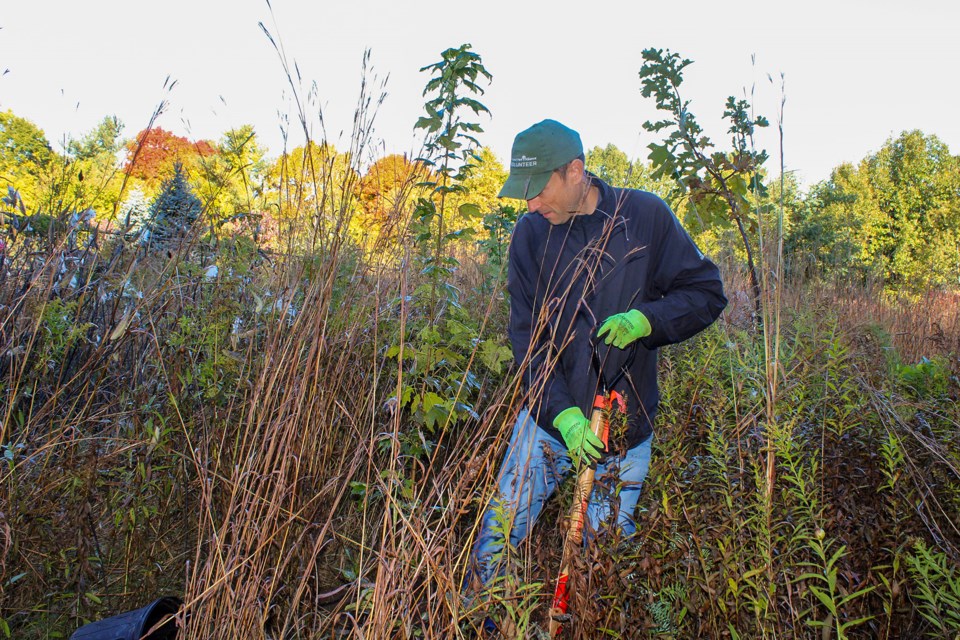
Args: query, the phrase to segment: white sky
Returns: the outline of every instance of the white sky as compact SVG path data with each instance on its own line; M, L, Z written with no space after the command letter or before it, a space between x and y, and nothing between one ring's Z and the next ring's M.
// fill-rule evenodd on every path
M647 47L667 48L693 60L682 85L698 119L717 143L727 144L720 118L726 97L755 89L755 108L772 122L758 143L771 153L771 173L778 173L777 111L780 103L780 73L785 74L784 162L807 185L825 178L841 161L855 162L904 130L917 128L939 137L960 154L960 75L960 3L955 0L817 0L734 3L699 0L651 2L647 0L422 2L410 0L272 0L273 13L265 0L0 0L0 74L0 110L10 109L40 126L56 149L66 137L81 137L108 114L121 118L128 138L144 127L161 99L170 102L157 124L180 135L217 140L225 130L250 122L273 156L281 151L280 114L292 114L289 89L277 55L257 24L263 21L299 67L305 90L316 82L329 136L336 145L340 130L349 131L359 91L362 54L369 47L374 72L387 81L387 96L374 126L386 152L414 150L419 144L412 127L422 112L421 92L428 77L418 68L437 61L442 50L469 41L495 79L481 99L492 111L480 140L506 161L514 134L540 119L551 117L579 130L587 148L612 142L632 157L646 159L648 144L659 139L641 129L643 121L658 117L651 101L640 96L641 51ZM162 89L167 76L178 82L171 92ZM294 129L290 146L302 143L302 133ZM308 120L316 127L317 109L313 108Z

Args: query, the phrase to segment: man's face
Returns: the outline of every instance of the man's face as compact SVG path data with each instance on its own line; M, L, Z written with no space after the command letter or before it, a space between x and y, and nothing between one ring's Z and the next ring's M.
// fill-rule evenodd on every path
M582 174L584 170L576 162L569 166L565 175L556 171L552 173L548 182L540 193L527 201L528 211L540 213L549 222L554 225L559 225L568 222L576 213L583 200Z

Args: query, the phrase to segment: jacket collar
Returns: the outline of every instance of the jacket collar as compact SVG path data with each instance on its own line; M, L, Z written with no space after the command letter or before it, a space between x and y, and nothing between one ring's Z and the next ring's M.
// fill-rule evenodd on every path
M599 191L597 206L594 212L588 215L578 215L573 217L567 224L581 224L591 227L597 225L602 225L608 218L612 216L617 209L617 197L614 189L600 178L591 172L587 171L591 186L596 186Z

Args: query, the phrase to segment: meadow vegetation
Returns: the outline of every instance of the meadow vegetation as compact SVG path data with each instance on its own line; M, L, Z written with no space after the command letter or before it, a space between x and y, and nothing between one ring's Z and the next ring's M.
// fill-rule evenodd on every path
M365 72L348 150L307 136L320 112L310 91L297 104L305 143L267 160L251 126L229 131L218 142L180 139L150 123L127 142L115 117L57 153L27 118L0 112L0 211L0 638L65 638L85 622L142 606L160 595L182 596L181 638L475 638L485 617L495 621L504 637L544 637L571 487L565 486L529 539L503 555L512 570L472 602L459 598L469 553L514 418L525 400L506 340L505 251L521 205L494 198L506 171L482 143L488 75L478 54L464 44L425 68L424 115L416 124L423 146L411 156L380 156L368 133L384 98L382 84ZM579 560L566 638L956 638L960 632L960 243L960 161L934 136L907 131L855 166L845 165L804 194L750 145L751 126L762 126L744 101L727 103L733 146L716 151L676 94L687 60L650 49L641 76L669 116L648 128L665 134L646 165L610 145L589 151L588 166L614 183L654 190L669 200L704 249L721 263L730 304L720 321L694 340L661 352L662 406L635 539L602 533ZM599 478L600 485L615 491L617 478Z

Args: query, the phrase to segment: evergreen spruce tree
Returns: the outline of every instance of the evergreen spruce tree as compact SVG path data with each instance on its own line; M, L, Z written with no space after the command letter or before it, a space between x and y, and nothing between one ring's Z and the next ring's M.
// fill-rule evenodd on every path
M147 232L144 238L154 245L163 245L186 235L202 211L201 201L193 192L188 183L181 163L174 164L174 175L162 183L160 192L152 203L149 210Z

